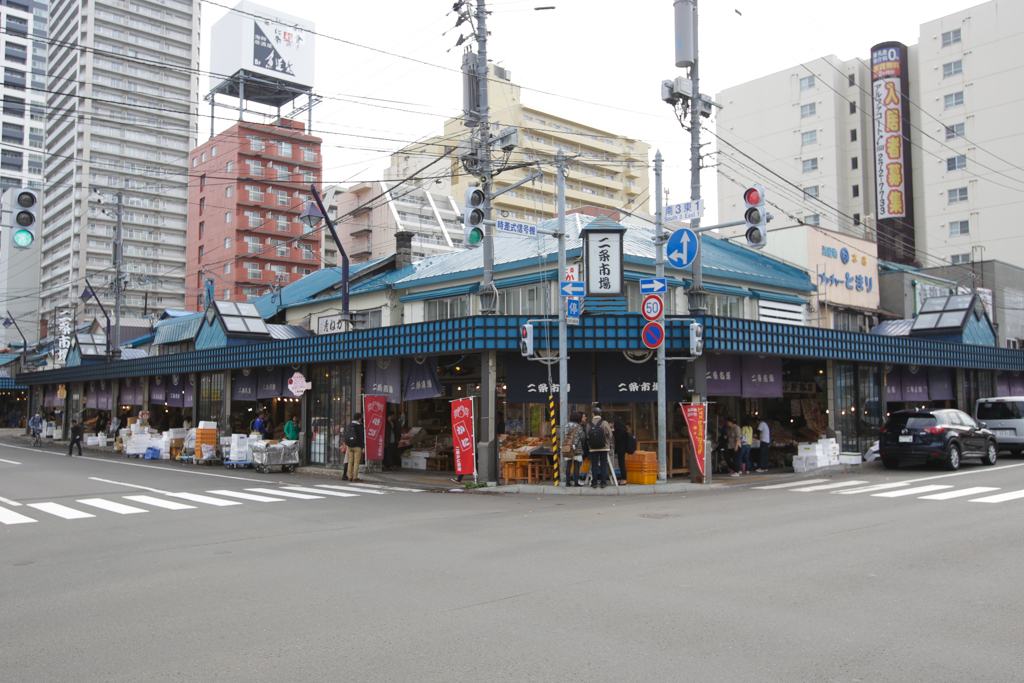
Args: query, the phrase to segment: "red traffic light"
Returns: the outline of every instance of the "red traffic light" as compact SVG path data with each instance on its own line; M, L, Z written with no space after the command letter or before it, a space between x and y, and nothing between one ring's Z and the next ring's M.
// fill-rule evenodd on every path
M744 200L747 205L756 205L762 202L761 194L758 188L753 187L746 190L744 194Z

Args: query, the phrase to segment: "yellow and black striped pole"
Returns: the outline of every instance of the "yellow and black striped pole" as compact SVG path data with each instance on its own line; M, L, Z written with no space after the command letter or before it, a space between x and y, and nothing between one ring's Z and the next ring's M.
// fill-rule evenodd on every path
M560 463L561 459L560 455L559 438L557 431L556 411L553 394L549 393L549 409L551 425L551 433L554 453L553 470L553 484L558 487L560 480Z

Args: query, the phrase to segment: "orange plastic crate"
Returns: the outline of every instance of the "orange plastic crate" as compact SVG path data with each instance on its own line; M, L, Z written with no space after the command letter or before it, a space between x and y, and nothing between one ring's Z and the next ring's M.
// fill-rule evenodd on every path
M627 469L627 484L652 485L657 482L657 472L647 474Z

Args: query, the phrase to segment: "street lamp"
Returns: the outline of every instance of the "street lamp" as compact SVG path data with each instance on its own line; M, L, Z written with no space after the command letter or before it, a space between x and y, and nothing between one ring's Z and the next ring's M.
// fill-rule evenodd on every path
M22 354L22 371L25 371L25 368L27 360L27 341L13 316L7 310L7 316L3 322L3 327L8 328L13 324L16 328L23 341Z
M341 255L342 261L342 309L346 314L349 310L349 260L337 234L334 224L328 216L319 193L314 185L310 186L315 201L309 203L298 219L311 230L319 224L321 220L325 220L334 241Z

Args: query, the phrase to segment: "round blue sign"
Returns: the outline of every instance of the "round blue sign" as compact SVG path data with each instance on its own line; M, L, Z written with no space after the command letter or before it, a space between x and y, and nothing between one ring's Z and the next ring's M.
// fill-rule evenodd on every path
M688 267L696 257L699 246L697 235L694 231L688 228L681 228L674 231L667 242L665 254L670 265L675 268L680 269Z
M840 258L843 264L847 264L850 259L848 249L844 247L840 252Z

